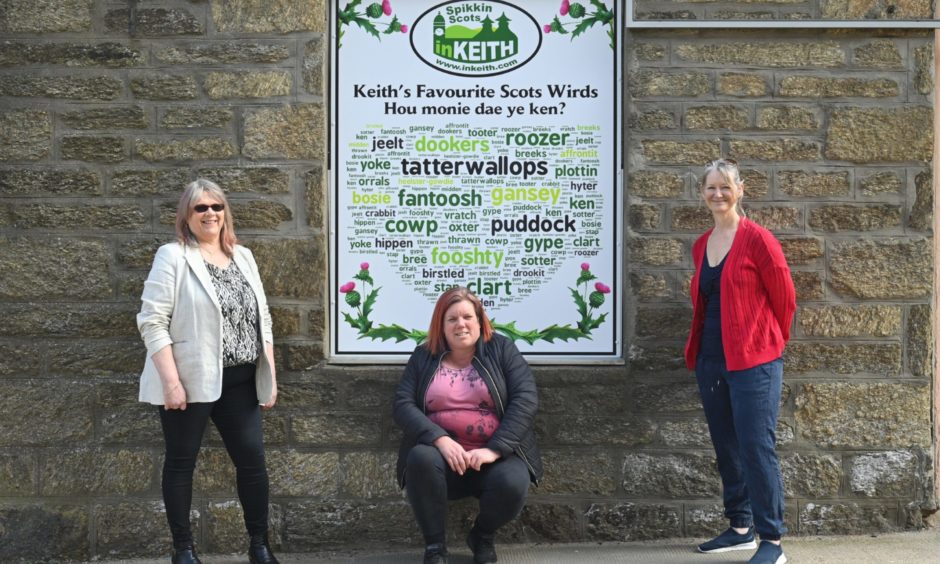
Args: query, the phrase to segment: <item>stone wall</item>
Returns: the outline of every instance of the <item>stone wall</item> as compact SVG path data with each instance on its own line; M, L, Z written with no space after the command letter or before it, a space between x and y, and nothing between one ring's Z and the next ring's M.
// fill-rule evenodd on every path
M632 33L628 40L628 259L635 317L629 336L630 394L640 396L654 428L653 439L625 456L624 493L683 501L677 527L687 534L705 533L719 516L718 507L698 501L714 484L694 383L687 377L681 359L683 329L689 324L690 244L712 221L695 191L703 164L721 155L741 162L747 215L776 233L791 265L799 304L792 340L786 351L785 391L778 437L787 494L788 528L802 534L884 530L919 525L923 511L934 510L932 443L933 340L930 303L933 287L932 195L933 115L933 43L931 32L690 31ZM642 486L627 487L628 476Z
M201 175L215 179L230 192L239 232L257 258L274 314L280 402L264 419L271 480L273 541L281 551L419 546L419 534L393 476L398 433L390 418L390 400L401 367L339 367L324 363L326 255L326 3L321 0L0 0L0 399L0 561L11 561L28 551L34 561L165 555L170 543L159 488L163 444L155 411L135 401L145 351L134 327L141 289L156 246L171 239L175 201L184 183ZM541 407L537 423L547 474L522 515L502 536L507 541L605 541L705 535L722 527L719 484L695 388L680 359L688 321L689 245L710 222L693 189L704 162L723 154L742 160L747 182L747 214L777 232L792 265L800 306L787 358L786 391L778 435L788 495L788 525L797 534L872 532L919 526L922 512L933 509L931 445L932 140L933 44L927 33L643 32L625 36L627 203L626 365L618 367L538 367ZM239 552L245 544L232 469L216 432L210 427L197 471L193 516L199 543L205 552ZM450 530L457 544L473 515L472 503L461 502L452 510ZM822 5L771 1L756 7L779 17ZM707 17L713 3L656 3Z

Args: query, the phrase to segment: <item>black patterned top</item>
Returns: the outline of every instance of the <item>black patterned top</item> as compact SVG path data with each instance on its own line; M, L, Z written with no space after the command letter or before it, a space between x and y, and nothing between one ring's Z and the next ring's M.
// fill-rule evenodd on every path
M220 268L208 262L205 263L212 279L223 315L223 367L227 367L255 363L259 355L260 349L257 300L246 278L233 261L225 268Z

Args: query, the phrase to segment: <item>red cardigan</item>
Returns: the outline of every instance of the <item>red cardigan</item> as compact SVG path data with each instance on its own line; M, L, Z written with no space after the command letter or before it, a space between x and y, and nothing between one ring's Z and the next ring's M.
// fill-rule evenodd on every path
M742 218L725 262L720 280L722 340L727 370L744 370L780 358L790 335L791 325L796 308L794 285L780 244L768 230L746 218ZM699 351L705 316L705 301L700 294L699 286L700 272L711 228L694 243L692 250L695 272L691 281L691 298L693 306L692 326L685 349L686 364L689 370L694 370Z

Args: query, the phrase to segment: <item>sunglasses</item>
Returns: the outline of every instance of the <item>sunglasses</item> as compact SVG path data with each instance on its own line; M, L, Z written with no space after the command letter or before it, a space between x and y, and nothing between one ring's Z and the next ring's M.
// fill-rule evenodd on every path
M205 204L199 204L194 206L194 211L198 213L205 213L210 209L215 212L219 212L223 211L225 207L224 204L218 203L209 205Z

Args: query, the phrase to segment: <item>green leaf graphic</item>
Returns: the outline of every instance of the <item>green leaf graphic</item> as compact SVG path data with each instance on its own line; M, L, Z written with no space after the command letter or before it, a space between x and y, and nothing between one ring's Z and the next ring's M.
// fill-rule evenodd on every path
M345 312L343 313L344 319L345 321L350 324L353 328L358 329L360 329L360 325L358 320L349 315L350 314Z
M549 343L553 343L555 339L560 339L566 341L573 339L577 340L581 338L588 337L582 331L567 324L563 326L553 325L541 331L541 338Z
M494 330L498 331L514 341L518 340L522 340L531 345L535 343L540 338L539 331L534 330L528 331L523 331L516 328L514 321L506 324L499 324L492 320L491 320Z
M361 0L351 0L339 15L339 19L345 24L349 24L356 16L355 9L361 2Z
M588 309L587 304L581 296L578 290L569 287L573 298L577 307L577 310L582 317L583 318L587 316Z
M376 288L370 292L366 298L365 302L363 304L363 317L367 318L371 312L376 301L378 296L378 293L381 288Z
M589 323L589 329L595 329L601 325L606 319L607 313L602 313L597 319L593 320Z
M416 341L419 344L425 341L427 337L427 332L422 330L418 330L412 329L409 333L409 338Z
M414 330L409 330L397 324L387 326L385 325L380 325L368 331L363 337L369 337L373 339L379 339L383 341L391 339L397 343L408 339L412 339L419 343L423 341L425 336L423 332L419 332Z
M366 31L374 36L381 40L379 31L375 27L372 23L365 19L360 17L356 17L352 20L354 22Z
M604 12L608 11L608 10L605 4L599 0L590 0L591 4L596 7L599 11L604 11Z
M572 33L572 40L579 35L583 33L592 26L600 21L596 16L593 16L583 19L577 26Z

